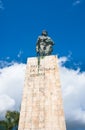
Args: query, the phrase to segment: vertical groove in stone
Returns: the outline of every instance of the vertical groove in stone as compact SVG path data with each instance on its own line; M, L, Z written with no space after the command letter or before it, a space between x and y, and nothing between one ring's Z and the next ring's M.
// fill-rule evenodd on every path
M62 100L62 96L60 82L59 72L57 62L57 57L55 56L47 56L42 59L40 59L40 63L39 70L38 69L38 59L36 58L29 58L27 62L26 74L25 78L25 82L23 91L23 95L21 108L20 117L19 126L18 130L66 130L64 113L63 109Z

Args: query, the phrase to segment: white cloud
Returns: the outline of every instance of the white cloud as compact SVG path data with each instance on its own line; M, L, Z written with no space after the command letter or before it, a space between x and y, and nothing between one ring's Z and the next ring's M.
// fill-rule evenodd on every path
M5 62L4 60L0 60L0 68L2 68L14 65L16 63L14 61L10 62L6 61L8 60L7 58Z
M65 67L64 64L68 59L67 57L61 57L59 60L59 64L60 74L61 82L63 97L64 106L65 114L67 122L68 124L70 121L70 126L72 122L75 122L77 124L76 127L80 124L81 125L85 127L85 72L80 73L79 69L77 70L70 69ZM0 107L1 111L0 112L0 116L2 116L2 113L6 111L8 109L12 109L19 110L21 102L22 90L24 83L25 69L26 65L25 64L21 64L15 63L8 67L6 67L2 69L0 69L1 74L0 75L0 104L3 104ZM3 96L3 101L2 99ZM6 100L7 97L7 102ZM10 104L9 102L10 100ZM6 105L5 103L6 101Z
M0 119L2 119L3 118L6 111L10 109L10 110L14 110L14 107L15 103L14 99L13 99L10 97L6 95L0 95Z
M24 51L20 50L17 56L19 58L22 56L23 52Z
M9 55L7 58L6 56L6 60L9 60L10 59Z
M58 61L59 65L62 66L67 60L68 62L68 58L64 56L65 57L60 57Z
M73 2L73 6L75 6L81 3L81 0L77 0Z
M70 124L73 122L83 125L84 125L84 129L85 127L85 72L82 72L82 73L78 70L80 69L76 70L71 69L64 67L66 66L62 66L61 63L59 67L60 69L61 84L62 86L63 98L65 113L67 122L70 122Z
M17 110L21 109L20 108L20 105L22 93L22 90L24 82L25 65L26 64L18 64L16 63L8 67L6 67L2 69L0 69L0 103L1 107L0 105L0 110L2 110L3 110L3 112L1 111L0 112L0 118L2 117L3 113L4 112L7 111L7 109L9 109L13 108ZM11 106L10 104L11 103L7 102L6 103L5 105L6 98L7 96L7 100L8 102L8 100L12 102ZM2 98L5 94L5 97L3 99L3 105L1 105L2 103ZM4 107L4 110L3 109Z

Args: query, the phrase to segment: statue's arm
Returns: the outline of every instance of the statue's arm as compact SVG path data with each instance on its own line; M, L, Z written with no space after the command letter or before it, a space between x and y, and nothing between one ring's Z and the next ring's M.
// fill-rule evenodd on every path
M36 51L38 54L39 50L38 45L36 45Z
M48 36L47 41L48 43L52 45L54 45L54 41L49 37Z
M39 48L40 40L39 36L36 43L36 52L39 53Z

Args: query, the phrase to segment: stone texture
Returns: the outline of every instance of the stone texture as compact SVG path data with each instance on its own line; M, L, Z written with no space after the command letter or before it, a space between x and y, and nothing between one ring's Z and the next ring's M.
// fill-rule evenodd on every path
M62 95L60 83L60 79L58 67L58 63L57 62L58 60L56 56L47 56L45 57L40 59L40 64L38 67L38 58L29 58L27 62L27 64L25 80L23 91L23 94L21 108L20 117L19 126L18 130L66 130L64 112L63 110Z

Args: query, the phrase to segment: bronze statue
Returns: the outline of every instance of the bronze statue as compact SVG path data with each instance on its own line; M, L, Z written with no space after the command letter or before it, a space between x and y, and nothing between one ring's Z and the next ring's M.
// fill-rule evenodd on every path
M38 39L36 45L36 49L37 55L42 56L44 56L51 55L51 54L53 50L52 45L53 47L54 43L53 40L49 37L47 32L45 29L43 32L42 30L42 35L38 37Z

